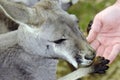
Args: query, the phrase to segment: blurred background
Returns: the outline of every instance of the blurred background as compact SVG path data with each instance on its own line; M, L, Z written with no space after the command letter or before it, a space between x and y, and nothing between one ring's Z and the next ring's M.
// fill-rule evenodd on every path
M90 20L94 19L94 16L99 12L109 6L115 3L116 0L79 0L79 2L71 7L68 11L70 14L75 14L78 18L80 20L79 25L81 31L87 36L86 31L88 24ZM120 56L118 56L116 60L111 64L109 65L110 67L106 74L93 74L95 75L91 74L86 76L80 79L81 80L120 80L119 78L120 74ZM59 78L73 71L74 69L71 65L64 61L60 60L58 66L57 77Z

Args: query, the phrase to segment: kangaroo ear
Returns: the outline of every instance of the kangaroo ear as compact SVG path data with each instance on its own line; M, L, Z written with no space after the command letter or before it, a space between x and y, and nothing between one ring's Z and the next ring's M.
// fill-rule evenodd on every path
M32 8L28 8L28 7L22 4L12 2L4 0L0 0L0 7L3 11L7 17L8 17L14 21L18 23L22 23L20 22L27 23L29 20L30 16L32 16L33 12Z

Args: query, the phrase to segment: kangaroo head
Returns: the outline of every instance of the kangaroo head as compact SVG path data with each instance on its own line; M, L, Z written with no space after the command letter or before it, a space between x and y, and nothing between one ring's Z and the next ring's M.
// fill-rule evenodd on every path
M80 31L79 31L77 23L77 19L61 9L57 0L41 0L41 2L37 3L34 7L30 8L25 6L21 4L15 3L12 2L12 3L5 0L0 0L0 7L8 17L20 25L18 29L18 35L17 40L18 38L18 44L22 46L25 50L25 51L30 53L33 54L38 55L49 58L60 58L65 60L72 64L73 66L77 68L79 66L77 65L82 65L87 66L91 64L95 55L94 51L89 45L84 37Z

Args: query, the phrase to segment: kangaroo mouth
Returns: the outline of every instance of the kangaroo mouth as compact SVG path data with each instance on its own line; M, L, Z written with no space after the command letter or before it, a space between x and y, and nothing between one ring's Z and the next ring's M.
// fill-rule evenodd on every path
M93 63L94 59L86 58L85 55L76 54L75 56L74 54L74 57L70 55L66 55L68 56L66 58L62 58L64 59L74 66L76 68L80 67L84 67L89 66ZM93 58L94 58L94 57L93 56Z
M81 58L83 57L78 56L74 57L71 56L67 58L67 61L75 67L75 68L82 67L90 66L93 62L93 60L88 60Z
M92 65L93 61L91 60L84 60L86 61L81 60L81 62L77 62L78 64L78 66L86 66L84 67Z

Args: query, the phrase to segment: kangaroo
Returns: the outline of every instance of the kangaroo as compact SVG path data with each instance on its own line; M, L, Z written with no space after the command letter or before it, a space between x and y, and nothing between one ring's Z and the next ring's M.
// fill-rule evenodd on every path
M68 8L79 1L80 0L59 0L59 4L61 5L62 9L67 10L68 10ZM26 5L30 7L34 5L36 3L40 1L41 0L7 0L10 1L17 2L26 4Z
M0 80L56 80L56 68L58 60L59 59L63 59L67 61L71 64L76 68L80 66L92 66L88 68L87 72L85 71L84 74L80 74L82 75L93 72L99 72L106 70L107 68L106 66L102 66L102 69L98 70L97 66L91 65L93 62L94 57L95 59L95 52L90 46L87 42L85 38L79 30L78 27L77 20L73 19L73 16L72 16L62 9L60 5L58 0L42 0L34 5L33 7L29 7L23 4L11 2L4 0L0 0L0 7L6 16L17 24L19 24L19 25L18 29L10 32L5 33L0 35ZM104 63L107 65L108 61ZM64 79L60 78L63 80L68 80L64 78ZM81 69L86 70L86 68Z

